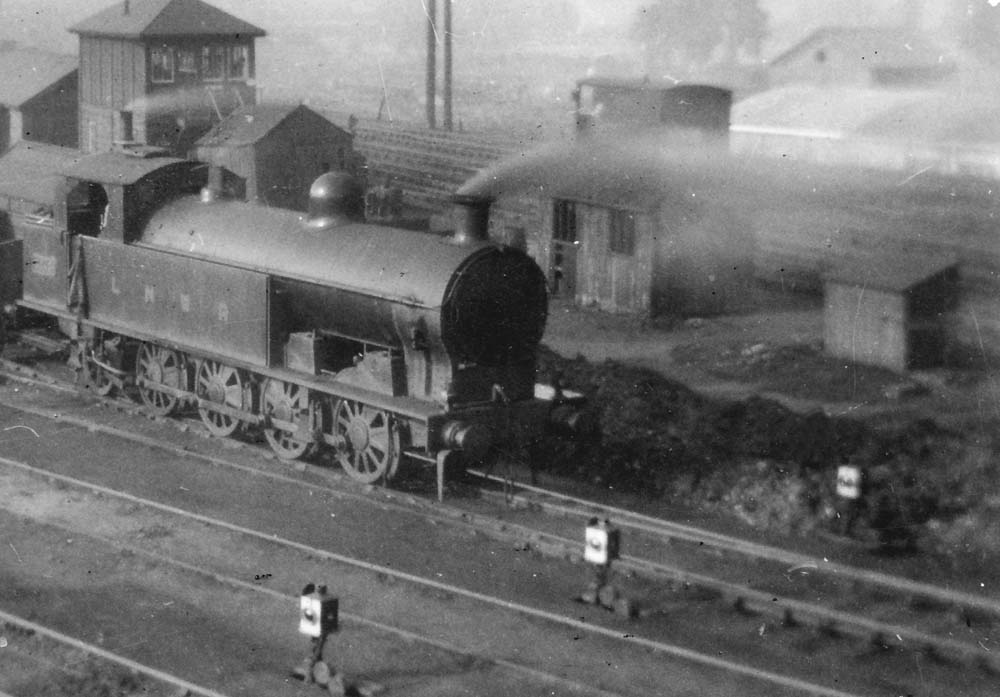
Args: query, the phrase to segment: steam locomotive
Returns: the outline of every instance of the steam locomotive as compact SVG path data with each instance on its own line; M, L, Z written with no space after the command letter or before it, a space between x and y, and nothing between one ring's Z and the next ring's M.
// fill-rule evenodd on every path
M150 411L163 416L193 404L210 433L227 437L243 426L259 426L277 456L290 460L327 448L352 478L368 483L392 478L404 457L438 464L439 477L450 454L475 462L502 448L524 448L551 426L571 428L581 419L578 398L535 382L536 356L548 313L545 277L532 259L521 251L488 241L489 200L467 197L456 200L456 233L449 238L364 223L362 190L348 175L327 172L311 185L308 214L253 205L226 197L224 171L198 162L112 152L77 157L58 174L50 215L12 212L9 238L0 245L0 302L55 319L69 341L70 359L83 383L101 394L133 387Z

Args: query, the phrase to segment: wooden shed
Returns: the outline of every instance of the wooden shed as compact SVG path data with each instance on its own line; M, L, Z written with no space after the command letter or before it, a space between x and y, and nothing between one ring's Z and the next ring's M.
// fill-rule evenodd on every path
M482 193L498 199L494 208L493 235L502 242L526 248L548 275L551 294L574 300L576 304L618 313L685 316L717 314L745 308L754 279L754 232L727 198L727 188L712 186L708 171L716 172L724 184L742 175L718 165L719 154L703 147L690 157L667 162L666 155L593 142L589 147L557 151L548 159L541 155L522 168L515 162L510 176L498 170L497 176L480 175ZM537 222L513 211L537 211ZM525 206L525 200L533 195L538 203Z
M192 155L195 159L224 167L245 181L246 200L266 205L306 211L310 186L317 177L325 172L349 170L355 161L351 134L304 105L268 103L237 110L197 141Z
M950 314L957 304L958 268L954 260L894 257L844 265L825 275L824 344L828 355L854 362L883 367L899 372L936 366L943 362L948 341Z

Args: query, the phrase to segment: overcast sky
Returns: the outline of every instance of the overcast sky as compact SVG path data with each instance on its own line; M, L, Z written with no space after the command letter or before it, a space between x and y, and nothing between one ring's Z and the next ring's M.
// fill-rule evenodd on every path
M939 25L940 8L948 3L944 0L761 0L761 4L771 19L772 28L771 51L779 51L796 41L817 26L828 24L888 24L900 21L904 13L916 6L922 8L925 26L931 27ZM0 36L56 50L73 51L76 45L74 36L65 32L68 26L113 4L107 0L0 0ZM210 0L211 4L258 25L272 33L281 33L287 24L298 25L304 20L336 21L353 14L367 14L371 7L381 3L370 0L236 0ZM581 30L623 33L633 20L636 8L649 0L572 0L578 8ZM502 24L511 13L559 20L551 16L557 4L549 0L496 0L489 4L489 16L482 18L493 30L502 33ZM419 8L423 0L382 0L382 4L404 10ZM456 34L477 29L478 19L466 21L471 27L456 26ZM463 0L454 0L457 16L461 14ZM986 3L990 0L970 0Z

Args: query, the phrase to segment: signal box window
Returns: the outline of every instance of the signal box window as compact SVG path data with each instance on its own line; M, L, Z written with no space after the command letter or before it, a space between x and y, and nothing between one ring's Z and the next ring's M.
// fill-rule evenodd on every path
M177 71L184 74L192 75L197 74L197 65L196 54L194 50L186 49L182 49L177 51Z
M226 50L224 46L207 46L202 49L202 69L203 79L207 81L220 81L224 78Z
M231 46L229 49L229 58L227 76L232 79L245 80L249 78L249 51L247 46Z
M613 209L609 211L609 247L611 252L630 255L634 254L635 240L635 220L633 212Z
M174 59L173 50L168 47L160 47L151 49L151 78L153 83L173 83L175 78L174 69Z
M553 217L553 239L558 241L567 242L577 242L577 224L575 203L571 201L558 200L554 202Z

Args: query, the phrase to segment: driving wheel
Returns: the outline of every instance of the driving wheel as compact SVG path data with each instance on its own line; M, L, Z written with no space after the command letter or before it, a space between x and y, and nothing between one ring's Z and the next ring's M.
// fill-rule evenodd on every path
M385 411L347 399L333 399L329 427L329 433L338 444L336 457L343 468L352 478L365 483L373 483L384 477L387 481L395 475L400 460L400 441L399 432L391 416Z
M148 343L143 343L138 352L136 360L136 376L141 379L179 391L184 389L184 371L183 358L178 352ZM177 396L159 389L154 385L140 384L139 389L140 397L147 407L157 415L165 416L175 412L179 402Z

